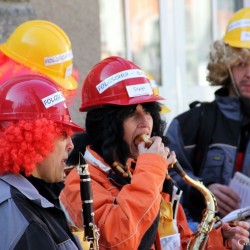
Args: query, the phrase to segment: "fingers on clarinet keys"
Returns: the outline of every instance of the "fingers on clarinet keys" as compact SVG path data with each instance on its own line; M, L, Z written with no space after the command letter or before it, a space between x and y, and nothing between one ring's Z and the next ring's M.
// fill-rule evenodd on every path
M115 162L114 161L113 166L117 171L118 173L122 174L123 177L127 178L127 177L131 178L132 176L131 172L130 171L127 166L125 166L117 162Z

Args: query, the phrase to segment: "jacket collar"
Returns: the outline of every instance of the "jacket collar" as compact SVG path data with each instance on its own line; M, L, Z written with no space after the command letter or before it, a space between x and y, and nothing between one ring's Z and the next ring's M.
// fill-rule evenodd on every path
M85 160L91 164L92 165L98 167L103 171L107 173L110 171L111 167L106 163L105 162L97 153L90 148L90 146L87 146L86 149L84 156Z
M228 118L234 120L240 120L241 118L241 107L239 97L233 96L228 96L228 90L224 87L222 87L215 92L215 98L221 112Z
M20 175L12 174L1 175L0 177L4 182L17 189L26 197L33 202L45 208L52 207L54 207L54 205L42 196L39 193L35 187L23 176L19 174Z

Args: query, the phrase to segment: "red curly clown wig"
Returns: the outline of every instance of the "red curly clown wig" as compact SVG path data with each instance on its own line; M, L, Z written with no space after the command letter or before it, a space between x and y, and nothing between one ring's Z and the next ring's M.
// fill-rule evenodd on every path
M45 158L52 152L53 152L56 139L61 138L65 138L65 132L67 136L72 136L72 131L70 127L65 125L59 124L47 119L43 118L44 119L32 120L23 120L12 122L0 122L0 163L0 174L10 173L17 174L22 173L27 176L31 174L35 167L35 164L41 162Z
M32 74L39 75L43 75L35 70L34 68L30 68L23 65L13 60L4 54L0 51L0 84L4 83L7 80L12 77L21 75ZM77 90L69 90L65 89L58 85L59 88L61 92L62 92L66 99L68 104L69 104L70 100L74 98L76 96ZM79 72L75 69L73 69L72 76L77 82L79 78Z

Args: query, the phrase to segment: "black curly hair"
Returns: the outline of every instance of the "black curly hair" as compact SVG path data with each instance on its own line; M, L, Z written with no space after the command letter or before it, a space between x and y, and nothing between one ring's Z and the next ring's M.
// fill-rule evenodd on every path
M88 112L86 118L86 129L91 143L90 144L93 150L95 150L110 166L114 161L118 161L125 165L127 160L130 156L129 146L123 139L124 135L123 124L124 120L132 114L135 110L138 104L126 106L110 105L106 105L100 108L96 108ZM165 136L164 138L164 131L166 126L166 122L161 119L160 112L161 108L159 103L155 102L141 104L146 111L150 113L153 119L153 127L151 136L160 136L162 139L165 145L169 142Z

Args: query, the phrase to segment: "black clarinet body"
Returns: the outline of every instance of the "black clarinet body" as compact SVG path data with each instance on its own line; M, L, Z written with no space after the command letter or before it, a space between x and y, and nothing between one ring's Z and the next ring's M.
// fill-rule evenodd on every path
M88 241L90 244L90 250L98 250L99 248L98 242L99 238L99 233L94 221L94 217L93 198L92 189L90 175L88 168L88 164L86 164L82 154L80 152L79 155L79 165L77 170L80 177L80 189L82 204L83 230L84 228L84 241Z

